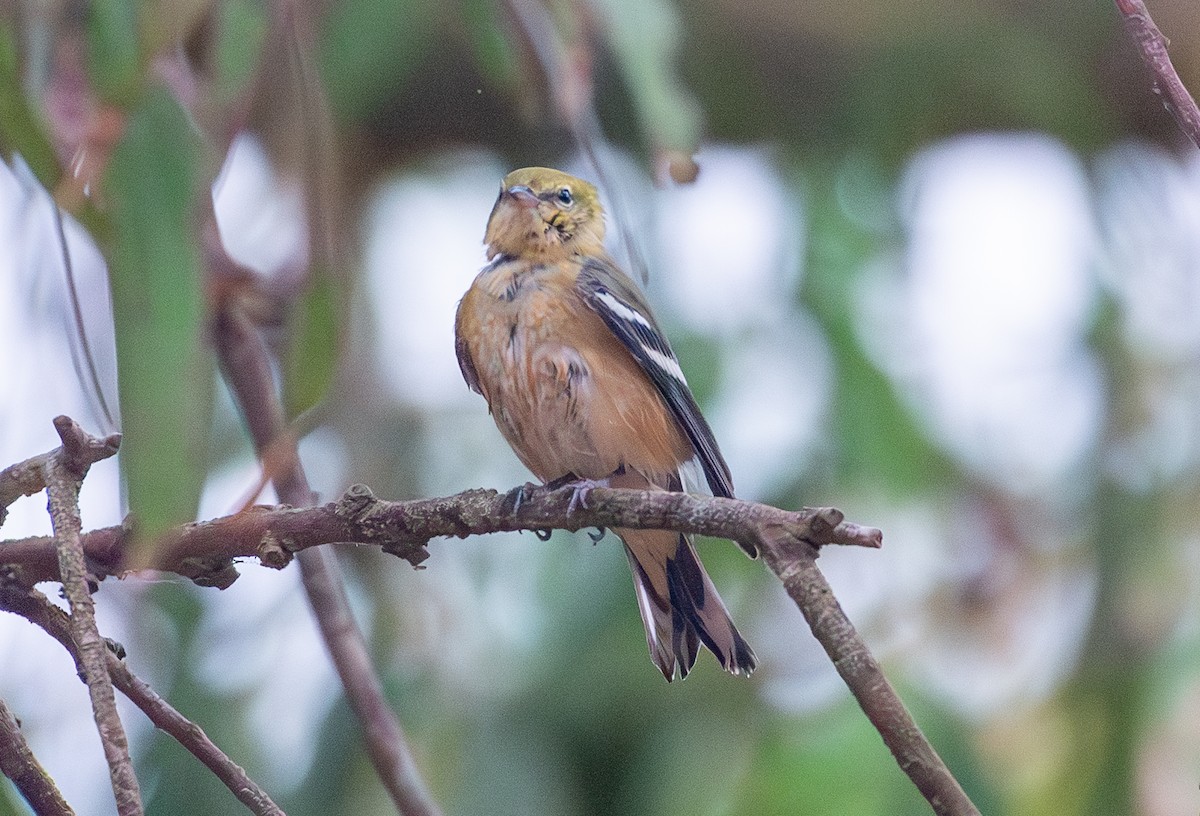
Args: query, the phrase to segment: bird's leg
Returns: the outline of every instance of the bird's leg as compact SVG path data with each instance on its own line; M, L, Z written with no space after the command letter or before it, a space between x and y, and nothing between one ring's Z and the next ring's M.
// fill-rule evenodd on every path
M544 483L548 490L555 491L561 488L583 480L572 472L569 472L561 476L550 480Z

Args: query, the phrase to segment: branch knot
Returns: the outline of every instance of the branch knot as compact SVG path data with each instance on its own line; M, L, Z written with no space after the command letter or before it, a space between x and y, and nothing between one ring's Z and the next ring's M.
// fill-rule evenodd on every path
M334 510L338 516L349 520L360 521L366 520L379 501L369 486L360 482L349 486L335 505Z

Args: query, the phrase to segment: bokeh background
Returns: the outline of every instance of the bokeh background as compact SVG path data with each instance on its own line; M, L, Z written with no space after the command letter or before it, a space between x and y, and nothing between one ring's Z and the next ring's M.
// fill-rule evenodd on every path
M249 442L202 339L204 315L220 297L245 297L287 361L278 374L306 433L300 452L315 487L328 499L358 481L391 498L440 495L479 485L507 489L528 478L460 377L452 351L453 308L484 260L480 237L501 176L517 165L552 164L602 182L615 256L638 270L729 460L741 496L789 507L831 504L886 533L883 551L826 551L819 564L938 750L985 814L1197 814L1200 800L1200 157L1174 128L1109 2L684 0L539 2L344 0L306 6L248 0L2 2L0 15L0 466L56 446L51 417L68 412L94 431L126 430L122 461L95 466L82 494L85 529L117 523L131 502L157 523L231 513L252 495L259 475ZM557 533L434 542L424 571L367 548L338 550L383 680L435 795L450 814L915 814L929 812L853 702L774 577L724 541L702 541L700 552L762 664L750 681L724 675L706 653L686 682L667 685L650 663L619 543ZM127 646L131 667L206 731L293 815L390 813L310 617L294 566L278 573L247 562L233 588L217 592L162 573L105 581L96 598L102 632ZM32 747L81 814L114 811L85 690L65 653L21 618L0 617L0 694L22 720ZM151 814L240 814L232 796L136 710L122 709ZM1152 3L1185 83L1200 89L1200 12L1191 0ZM202 233L210 191L223 245L249 272L233 281L206 272ZM4 539L49 531L43 500L14 504ZM0 814L28 812L5 781ZM69 213L60 241L48 189ZM64 244L80 309L68 295Z

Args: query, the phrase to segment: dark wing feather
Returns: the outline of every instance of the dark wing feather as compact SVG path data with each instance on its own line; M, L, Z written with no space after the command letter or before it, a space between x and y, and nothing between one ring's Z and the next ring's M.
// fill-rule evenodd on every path
M684 431L696 452L713 495L730 498L734 496L731 474L713 435L679 369L677 359L641 293L630 279L606 259L592 258L585 261L577 286L586 303L595 311L648 375L679 425Z
M469 388L479 394L484 394L466 341L459 328L460 315L456 315L455 350L459 366L464 379ZM461 313L462 305L460 301L459 309Z

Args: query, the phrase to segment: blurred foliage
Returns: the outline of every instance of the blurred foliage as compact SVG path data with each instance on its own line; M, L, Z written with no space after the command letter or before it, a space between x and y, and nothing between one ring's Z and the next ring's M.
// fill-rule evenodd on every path
M199 147L183 112L165 90L151 90L129 115L124 137L114 153L103 186L111 205L111 242L107 248L115 315L128 315L116 323L123 438L121 460L130 506L147 546L163 529L195 518L203 482L212 409L213 364L203 345L205 306L196 227Z
M434 29L438 22L438 5L413 1L381 3L376 0L349 0L332 7L323 41L321 65L335 113L344 121L359 120L403 93L408 76L429 56Z
M6 784L0 787L0 816L18 816L27 812L28 807L24 800L13 785Z
M621 71L646 141L656 150L691 152L699 142L702 114L693 96L681 83L675 67L682 42L682 27L678 11L665 0L642 2L635 0L603 0L594 4L601 17L614 60Z
M340 327L344 325L344 301L337 281L329 274L316 275L311 289L300 298L295 315L291 319L291 341L285 354L283 393L286 416L291 419L318 405L328 392L336 374L338 361L343 350Z
M881 238L848 215L845 203L845 176L875 175L874 183L883 184L878 172L858 168L854 154L841 165L829 168L809 161L807 180L811 244L802 299L829 337L838 374L832 414L839 453L839 482L845 489L865 482L893 497L924 495L945 488L955 477L953 466L934 448L903 405L886 374L868 359L856 333L858 310L855 288L860 270L880 248ZM869 189L872 183L859 179L850 197L865 197L882 205Z
M0 28L0 149L6 161L12 161L14 154L20 154L43 183L51 187L57 183L60 172L49 141L39 125L37 118L23 92L20 74L20 61L15 34L11 27Z
M117 105L128 105L134 102L144 78L143 73L146 57L139 36L138 5L127 0L101 0L91 4L86 14L88 75L92 86L102 99Z
M1172 132L1106 4L926 3L817 4L602 0L545 5L560 57L581 72L606 138L652 171L666 150L689 152L702 141L771 146L785 183L803 199L804 277L784 306L794 321L810 320L827 345L833 381L816 452L775 488L780 504L835 502L859 520L858 510L952 514L973 502L1005 510L1015 527L996 562L1037 561L1046 508L1070 507L1082 565L1097 565L1097 602L1078 658L1059 683L1001 711L968 712L912 677L899 682L919 721L985 814L1175 813L1145 804L1147 752L1197 689L1196 629L1143 621L1180 541L1196 542L1195 470L1141 487L1111 476L1112 449L1136 424L1140 401L1137 351L1121 329L1120 303L1106 296L1083 343L1102 361L1108 424L1063 494L1085 496L1078 502L981 485L865 346L859 293L867 266L902 253L907 236L896 187L913 155L942 138L971 132L1044 131L1086 159L1125 138L1172 142ZM96 0L79 19L48 22L26 1L0 6L0 150L7 162L18 154L94 233L111 272L124 436L121 459L129 503L150 533L194 515L206 477L247 457L229 407L215 398L213 363L202 339L211 296L202 269L198 217L232 130L253 128L287 180L314 172L303 139L328 126L295 85L326 88L349 199L328 217L355 237L376 188L449 152L480 148L508 165L566 160L575 131L554 102L567 78L545 62L514 12L520 3L349 0L320 7L228 0L144 4ZM389 691L432 787L449 814L918 814L928 809L844 691L797 711L770 702L764 690L778 666L747 682L723 676L705 656L687 682L666 686L648 663L625 568L610 539L595 548L559 535L550 545L523 541L522 558L538 561L524 597L495 599L495 583L514 576L486 557L492 542L439 543L425 573L351 552L357 602ZM343 481L368 481L379 495L403 497L429 484L446 435L467 434L467 423L387 399L369 373L378 327L365 315L346 316L356 258L294 284L264 323L281 355L279 375L291 417L326 401L321 418L348 444L309 461L314 470L345 457ZM280 768L249 718L263 690L205 682L220 631L195 588L166 583L136 601L154 623L130 649L132 663L267 787L291 815L390 812L363 753L354 721L333 685L319 713L275 708L278 718L317 717L309 745L284 746L295 760ZM242 807L173 742L158 734L134 743L150 814L241 814ZM57 188L81 137L75 110L62 104L61 73L87 87L74 102L91 115L101 103L119 112L123 127L92 200L76 204ZM924 598L925 608L884 603L880 618L911 615L960 637L989 604L987 580L956 579L968 566L942 564L952 599ZM728 548L707 543L703 554L723 592L759 616L780 589ZM725 339L678 326L679 357L692 366L718 359ZM261 637L300 625L278 598L252 627ZM716 400L723 375L713 367L689 372L701 403ZM797 651L811 646L798 613L785 619ZM926 644L905 643L892 660L897 675ZM182 82L170 60L186 55L199 82ZM0 814L20 812L8 787L0 791ZM943 534L956 540L975 523L966 519ZM999 722L1021 723L1014 745ZM103 813L106 803L79 803L80 812ZM452 189L442 219L458 218Z
M256 75L268 23L265 11L261 5L247 0L228 0L217 5L213 46L215 68L214 73L214 95L220 104L229 105L239 98Z
M1112 140L1111 119L1099 89L1088 75L1087 56L1018 21L985 22L953 37L953 32L933 31L887 45L856 71L841 113L847 123L838 130L852 130L868 153L896 167L918 148L942 136L977 129L1031 129L1049 132L1084 150L1094 149Z

